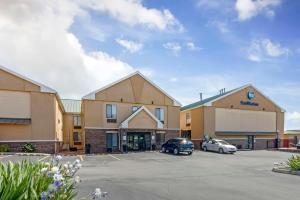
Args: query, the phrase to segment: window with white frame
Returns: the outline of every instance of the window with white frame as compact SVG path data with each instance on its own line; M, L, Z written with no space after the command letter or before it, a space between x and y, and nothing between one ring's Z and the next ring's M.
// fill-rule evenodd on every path
M117 117L117 106L113 104L107 104L106 107L106 114L107 122L110 123L116 123Z
M163 124L164 122L164 109L162 108L156 108L155 111L155 115L158 120L160 120Z
M81 117L78 115L74 116L73 117L73 125L76 129L76 127L81 127Z

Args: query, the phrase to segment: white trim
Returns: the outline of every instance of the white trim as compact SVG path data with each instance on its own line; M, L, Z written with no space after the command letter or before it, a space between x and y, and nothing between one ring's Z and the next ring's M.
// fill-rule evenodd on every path
M100 129L107 130L116 130L125 129L123 128L114 128L98 127L85 127L82 129L93 129L102 130ZM180 129L178 128L165 128L167 129L162 128L158 128L156 129L152 129L155 130L164 130L169 131L167 130L172 131L180 131ZM135 129L133 128L128 128L131 129ZM142 128L137 128L140 129Z
M168 94L161 88L145 76L141 73L138 71L135 72L124 77L103 87L88 94L83 97L82 99L86 99L95 100L95 94L106 89L127 79L135 75L140 75L140 76L151 84L158 89L164 94L168 97L173 100L173 105L176 106L181 106L181 105L178 101L173 98Z
M128 128L128 124L131 119L132 119L139 113L143 110L152 118L157 122L157 127L158 129L163 128L163 124L148 110L145 106L141 106L139 109L132 114L124 121L120 124L120 128Z
M58 92L53 89L49 87L37 82L22 75L18 74L18 73L11 70L0 65L0 69L9 73L22 79L32 83L40 87L41 92L48 93L55 93L55 94Z
M105 133L118 133L118 131L105 131Z
M55 140L1 140L0 143L7 142L5 143L14 142L61 142L63 141Z
M98 129L111 130L117 130L120 128L113 128L99 127L84 127L84 129Z

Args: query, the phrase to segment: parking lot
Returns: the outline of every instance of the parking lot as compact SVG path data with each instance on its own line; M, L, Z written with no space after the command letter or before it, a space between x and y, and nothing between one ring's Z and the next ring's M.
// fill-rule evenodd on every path
M217 153L203 152L197 151L191 156L177 156L156 152L132 153L128 154L112 155L86 156L82 168L79 173L83 181L79 188L79 197L86 197L94 188L99 187L110 194L107 199L116 200L150 200L173 199L180 200L185 199L194 200L219 199L232 200L257 199L261 200L288 199L298 199L300 195L300 176L295 176L275 173L271 171L274 162L279 162L287 160L291 155L290 153L269 151L244 151L238 152L234 155L222 155Z
M184 199L195 200L217 199L232 200L250 200L298 199L300 195L299 184L300 186L300 177L291 175L281 174L271 172L274 162L280 162L285 161L292 155L291 153L270 151L239 151L235 155L196 151L192 156L181 155L177 156L156 152L147 152L123 154L83 156L83 166L79 171L79 175L82 180L78 188L78 195L77 199L90 199L89 196L98 186L110 195L105 199L116 200L160 200L164 199L169 200L180 200ZM7 162L8 160L15 161L23 159L40 160L45 161L51 158L46 156L1 156L0 161ZM63 159L65 161L72 161L78 158L77 156L68 156Z

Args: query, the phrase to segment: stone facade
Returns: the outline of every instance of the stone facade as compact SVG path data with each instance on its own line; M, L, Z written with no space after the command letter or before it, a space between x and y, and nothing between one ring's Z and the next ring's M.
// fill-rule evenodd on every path
M86 129L85 132L85 143L86 145L90 145L91 149L91 153L103 153L107 151L106 148L106 130L100 129Z
M254 148L254 150L259 150L275 148L276 147L276 143L275 139L255 139ZM228 142L233 145L238 147L240 149L247 149L248 147L248 140L246 139L224 139Z
M0 144L6 144L9 146L10 150L10 152L22 152L22 148L26 143L30 143L34 145L35 145L37 154L38 153L48 153L53 154L59 152L61 144L58 142L0 142Z
M126 140L124 143L123 138L124 135L125 137L127 132L147 132L151 134L151 135L155 135L156 130L148 129L120 129L122 130L116 129L110 129L112 130L104 129L85 129L85 144L91 146L91 153L105 153L107 152L106 143L106 132L109 131L117 131L119 134L119 143L120 149L118 150L113 151L116 152L123 152L123 145L126 145ZM165 141L166 141L173 138L179 137L179 130L166 130L165 133ZM151 140L151 145L155 144L155 140ZM156 150L160 148L160 146L156 146Z

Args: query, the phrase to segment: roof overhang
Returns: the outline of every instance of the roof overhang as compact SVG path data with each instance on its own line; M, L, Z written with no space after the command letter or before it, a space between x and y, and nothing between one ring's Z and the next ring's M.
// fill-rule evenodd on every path
M140 108L133 113L125 120L120 124L120 128L130 128L128 127L129 125L129 121L133 119L136 116L142 111L145 111L152 119L156 121L157 125L156 129L163 129L163 124L148 110L145 106L141 106Z

